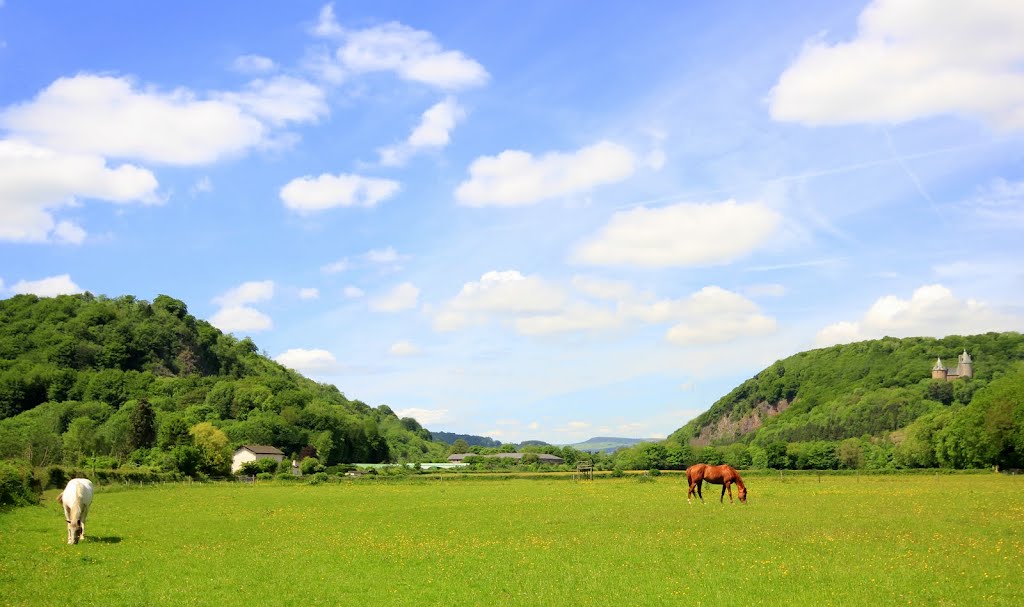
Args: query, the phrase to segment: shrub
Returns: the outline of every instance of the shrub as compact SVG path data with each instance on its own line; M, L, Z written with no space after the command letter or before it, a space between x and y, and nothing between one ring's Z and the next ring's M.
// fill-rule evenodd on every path
M329 477L325 472L319 472L310 476L307 481L307 484L312 485L318 485L327 481ZM306 458L309 459L316 459L314 458Z
M300 465L300 468L303 475L315 474L316 473L323 472L325 468L316 457L308 457L303 459Z
M652 477L656 477L661 475L661 470L657 468L653 468L648 471L648 475Z
M615 467L610 475L615 478L619 478L623 477L625 473L624 472L623 468L619 467Z
M0 461L0 505L9 505L18 506L36 504L39 500L39 484L33 477L31 468L26 464L18 464L6 461Z
M270 473L266 472L261 472L257 474L256 475L256 479L259 480L272 480L274 477L274 475Z
M270 458L263 458L252 461L246 462L241 466L239 473L245 476L253 476L262 473L267 473L271 474L278 470L278 462Z

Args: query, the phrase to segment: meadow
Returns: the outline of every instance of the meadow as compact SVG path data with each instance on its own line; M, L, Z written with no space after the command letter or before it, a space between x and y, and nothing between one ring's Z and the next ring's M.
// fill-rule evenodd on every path
M706 505L687 505L685 480L679 476L603 478L592 481L420 477L404 481L357 481L316 485L278 484L169 485L134 489L99 488L88 523L86 540L76 546L66 546L64 518L51 498L41 505L0 512L0 605L414 605L507 606L576 605L1024 605L1024 476L976 475L748 477L749 504L718 504L719 487L705 486Z

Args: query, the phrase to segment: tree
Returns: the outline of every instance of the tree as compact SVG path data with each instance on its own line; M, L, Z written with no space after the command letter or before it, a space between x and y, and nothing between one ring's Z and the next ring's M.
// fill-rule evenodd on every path
M325 430L311 437L311 443L315 448L315 452L319 457L317 458L323 461L325 465L330 465L332 462L331 454L334 447L333 434L329 431Z
M450 454L461 453L465 453L469 452L470 448L469 444L465 440L460 438L455 441L450 448L449 451Z
M158 446L162 449L167 449L181 445L189 445L192 441L189 425L182 417L175 416L167 419L160 427L158 433Z
M190 431L193 437L194 444L201 454L201 469L209 474L226 476L230 471L230 454L228 450L228 438L224 433L209 422L202 422L192 427Z
M839 463L843 467L849 469L858 469L862 467L864 458L859 439L854 438L850 438L841 442L836 451Z
M191 445L179 445L174 447L164 455L162 467L167 470L172 471L177 471L189 477L195 477L199 468L203 461L202 453L195 447Z
M88 417L80 417L73 420L63 436L64 460L73 465L78 463L81 458L94 452L96 444L96 422Z
M954 387L952 383L944 380L931 380L928 385L926 391L927 398L940 402L945 405L949 405L953 402L954 396Z
M156 417L155 413L147 400L143 399L139 401L131 411L128 420L128 431L127 440L130 452L140 448L150 448L156 443Z

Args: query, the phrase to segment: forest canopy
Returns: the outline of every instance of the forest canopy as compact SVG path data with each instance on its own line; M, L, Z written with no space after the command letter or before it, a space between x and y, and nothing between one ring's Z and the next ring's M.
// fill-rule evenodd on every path
M228 473L231 450L241 444L272 444L291 456L306 450L326 465L355 462L427 461L445 456L446 446L432 441L429 432L411 418L398 418L386 404L373 408L358 400L350 400L333 385L317 383L261 355L251 338L238 339L189 314L186 303L163 294L148 302L128 295L112 299L87 293L46 298L22 294L0 302L0 458L23 459L37 466L59 463L78 465L89 460L110 466L131 463L191 474L223 475Z
M774 363L714 403L707 411L673 433L668 442L705 449L716 458L743 466L783 468L973 468L993 466L1024 468L1024 336L1014 332L940 338L885 338L803 352ZM932 379L931 370L940 356L945 366L956 368L958 356L966 351L973 360L973 377L953 380Z

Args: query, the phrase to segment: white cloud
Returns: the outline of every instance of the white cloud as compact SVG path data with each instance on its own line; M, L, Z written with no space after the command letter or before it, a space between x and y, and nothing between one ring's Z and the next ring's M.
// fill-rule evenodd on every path
M636 292L629 283L575 276L571 282L578 292L599 301L595 302L570 297L567 290L538 276L524 276L516 270L502 272L488 272L477 282L466 283L458 295L443 304L433 318L434 330L451 331L496 320L504 320L521 335L541 336L584 331L601 332L623 329L636 324L673 325L666 333L667 341L680 345L722 343L745 337L775 332L776 320L762 313L756 303L736 293L714 286L708 286L685 298L654 300L651 294Z
M829 125L853 123L900 123L931 116L956 114L979 118L1003 129L1024 128L1024 3L995 0L964 2L956 0L876 0L861 13L855 39L831 45L819 37L807 42L797 59L782 75L770 95L771 113L776 120L799 122L810 125Z
M337 22L333 8L333 3L329 3L321 8L316 25L312 28L311 32L314 36L328 38L333 38L342 35L344 31Z
M279 76L268 80L258 79L248 83L244 91L223 93L219 95L220 99L242 108L252 115L265 120L275 125L281 125L291 122L313 122L328 113L325 92L321 87L304 80L289 76Z
M138 90L131 79L85 74L56 80L29 102L9 107L0 114L0 125L17 137L63 152L135 159L171 165L203 165L245 151L264 142L269 132L258 119L247 114L234 103L217 99L199 100L194 93L183 88L164 93L151 88Z
M725 264L745 256L766 243L782 221L779 213L760 202L744 203L729 200L721 203L699 204L683 203L652 209L642 207L616 213L600 232L576 248L571 257L575 262L599 265L620 265L650 267L680 267Z
M248 305L270 299L274 296L275 285L272 280L246 282L214 298L213 302L219 305L220 309L210 318L209 322L223 331L228 332L254 332L267 330L273 327L272 319L266 314Z
M449 420L448 409L437 409L407 408L395 411L396 415L401 418L408 417L415 419L423 426L435 424Z
M31 242L43 242L54 240L74 243L81 242L85 234L83 229L68 222L58 222L52 214L56 209L76 204L78 198L95 199L118 203L140 202L144 204L153 204L161 202L156 194L157 181L150 171L127 164L109 169L102 157L92 155L60 153L21 141L0 139L0 214L4 218L0 225L0 241Z
M702 322L688 322L675 325L668 331L666 338L672 343L679 345L699 345L717 343L727 343L741 338L773 334L776 329L776 321L772 318L759 314L746 314L740 315L701 319Z
M412 309L416 307L420 290L411 283L406 282L396 286L386 293L372 299L369 304L371 310L383 312L396 312L409 309Z
M601 308L584 303L575 302L555 314L540 314L525 316L516 319L515 328L521 335L548 335L567 332L608 330L620 327L624 324L625 320L617 311Z
M429 32L413 29L395 21L375 27L356 31L331 31L344 36L344 42L337 52L337 59L348 72L365 73L383 71L393 72L403 79L451 90L482 85L490 78L486 70L477 62L458 51L444 50Z
M273 60L264 56L253 54L248 54L237 57L233 63L233 67L236 71L249 74L253 74L270 72L275 70L277 66Z
M394 356L405 357L416 355L420 353L420 349L415 345L409 341L403 340L392 345L389 350L390 354Z
M189 193L193 198L202 193L208 193L213 191L213 187L212 182L208 176L204 176L189 188Z
M455 330L467 325L486 322L492 313L511 315L519 313L554 311L560 308L567 299L563 289L537 276L525 276L515 270L502 271L491 271L484 274L479 281L465 283L459 293L445 304L434 318L434 328L441 331Z
M320 295L319 289L315 288L301 288L299 291L299 298L303 300L307 300L318 299Z
M346 258L344 258L321 266L321 272L327 274L334 274L346 271L351 268L351 262Z
M635 162L633 154L626 147L607 141L603 141L573 152L549 152L538 158L524 151L508 150L496 156L478 157L469 167L470 178L457 187L455 194L459 203L470 206L513 206L533 204L541 200L586 192L597 186L622 181L633 174Z
M583 302L573 302L553 314L523 316L516 320L516 328L523 335L544 335L580 331L602 331L621 328L636 322L653 325L675 323L666 333L666 340L677 345L692 345L729 342L741 338L773 333L776 328L776 321L762 313L755 303L736 293L714 286L707 286L685 298L645 302L627 299L618 301L614 308L600 307Z
M85 239L87 235L86 231L79 226L71 222L65 221L61 221L55 227L53 234L57 242L72 244L81 244Z
M310 374L320 372L329 372L337 370L338 364L335 358L329 351L321 349L308 349L296 348L288 350L274 358L278 363L304 374Z
M244 283L239 286L229 290L213 299L213 302L225 307L238 306L246 304L269 300L274 296L275 284L273 280L266 280L264 281L251 281Z
M280 189L280 197L287 208L303 213L311 213L337 207L349 207L353 206L372 207L396 194L400 189L400 184L392 180L366 177L350 174L323 174L315 178L308 176L294 179Z
M225 332L254 332L267 330L273 327L271 317L251 307L242 305L236 305L220 308L208 321L213 325Z
M346 286L343 292L345 297L352 299L362 298L365 294L363 290L357 287L353 286Z
M421 150L442 148L450 143L450 133L459 121L465 117L465 112L457 103L454 98L449 97L425 111L418 126L414 129L406 141L400 144L378 150L381 164L387 166L403 166L409 158Z
M20 280L11 286L11 291L16 294L32 294L42 297L54 297L58 295L82 293L83 289L73 282L68 274L64 274L33 281Z
M366 252L363 256L366 261L379 264L390 264L406 260L410 257L406 255L401 255L392 247L390 246L383 249L374 249Z
M898 337L926 336L939 337L954 334L966 335L995 331L1018 331L1024 324L1024 318L1001 312L984 302L972 299L962 300L956 298L950 290L941 284L921 286L914 292L909 300L890 295L879 298L859 321L839 321L820 330L816 337L816 346L824 346L880 338L885 336Z

